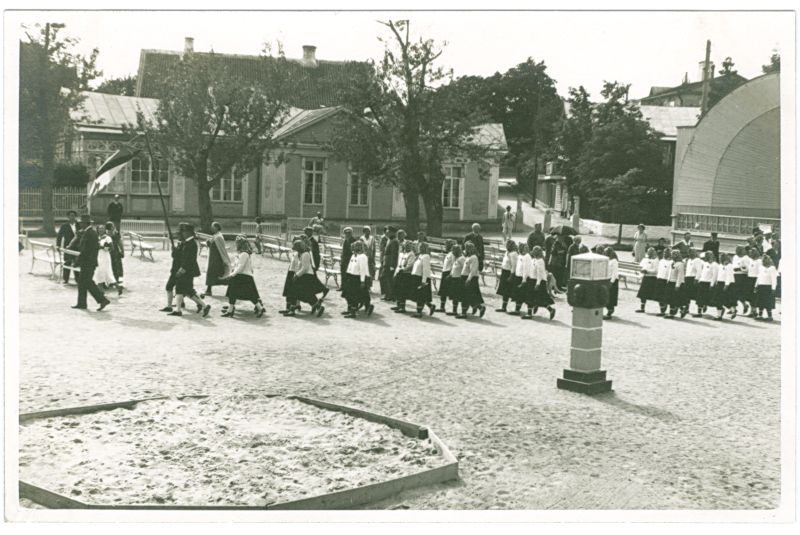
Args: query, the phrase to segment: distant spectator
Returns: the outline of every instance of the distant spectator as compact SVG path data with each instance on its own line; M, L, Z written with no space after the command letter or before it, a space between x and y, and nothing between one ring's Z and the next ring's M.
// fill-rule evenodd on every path
M718 240L718 232L711 232L710 239L703 244L703 252L712 252L717 259L719 255L719 250L720 244Z
M576 236L572 244L568 247L567 252L566 259L567 257L566 264L567 276L569 276L571 269L571 259L573 255L579 254L588 253L589 251L588 247L582 243L582 239L580 236Z
M680 253L682 258L687 258L689 249L693 249L694 245L691 238L691 233L687 232L684 235L683 240L677 243L672 249L677 249Z
M466 235L463 242L466 247L466 242L472 242L475 246L475 251L478 261L478 266L479 272L483 272L484 262L484 243L483 236L480 234L481 228L477 222L472 225L472 232Z
M513 231L516 214L511 211L511 207L512 206L508 205L503 215L502 224L502 231L503 241L506 242L512 238Z
M530 233L527 239L527 244L530 251L536 246L542 247L543 251L545 247L545 235L542 231L542 224L537 222L534 226L534 230Z
M558 234L556 230L551 229L549 235L546 237L544 247L545 261L547 266L551 265L550 264L550 257L552 249L558 238Z
M325 221L323 217L321 212L317 212L315 217L313 217L310 221L308 226L310 226L313 228L317 225L319 225L323 230L324 232L325 228Z
M648 237L645 228L645 224L639 224L633 239L634 239L633 250L634 261L638 264L644 259L647 246Z
M124 208L120 200L120 195L114 195L114 200L109 204L108 209L108 217L110 221L114 223L116 229L121 230L121 220L124 212Z
M663 258L663 254L667 246L665 238L659 238L656 245L654 247L659 259Z

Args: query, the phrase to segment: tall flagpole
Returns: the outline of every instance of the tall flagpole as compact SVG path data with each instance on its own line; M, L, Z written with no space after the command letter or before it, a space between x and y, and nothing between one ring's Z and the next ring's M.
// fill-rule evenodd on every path
M160 185L159 174L159 170L157 161L154 157L149 139L149 136L145 128L144 134L147 148L150 157L151 165L155 170L156 176L156 183L165 221L169 236L170 241L170 245L174 250L173 234L172 234L167 212L166 205Z

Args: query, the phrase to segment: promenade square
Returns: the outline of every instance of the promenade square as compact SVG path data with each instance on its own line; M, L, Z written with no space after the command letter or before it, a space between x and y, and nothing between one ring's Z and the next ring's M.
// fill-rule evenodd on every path
M170 269L168 252L155 251L155 262L125 257L126 293L108 292L112 304L103 312L72 310L77 288L50 281L41 266L31 275L28 250L19 256L20 333L19 390L20 412L166 395L297 394L364 408L431 426L460 460L460 482L407 492L371 507L425 509L774 509L780 501L780 304L772 325L741 317L720 322L704 319L665 320L656 316L657 304L649 303L648 314L636 314L635 286L621 291L617 317L604 323L602 364L613 384L614 392L591 397L556 389L556 381L569 361L571 311L563 295L556 301L556 320L548 321L543 313L531 322L493 311L499 305L491 278L481 287L489 311L484 319L459 320L440 314L419 319L391 312L387 303L378 302L371 320L341 318L345 303L334 289L327 298L325 316L286 318L277 313L284 303L280 294L288 262L255 256L255 278L268 312L261 319L252 317L249 304L238 307L236 319L220 318L224 298L218 286L209 318L203 319L191 310L180 319L156 311L164 305L163 287Z

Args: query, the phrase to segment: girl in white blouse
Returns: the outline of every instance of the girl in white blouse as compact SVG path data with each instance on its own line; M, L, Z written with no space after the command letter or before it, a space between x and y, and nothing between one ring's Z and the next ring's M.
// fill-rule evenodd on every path
M640 313L644 313L647 300L656 300L656 276L658 269L659 260L656 253L655 248L651 247L646 251L646 256L639 264L642 277L639 290L636 297L640 300L640 308L635 312Z
M519 247L519 253L512 280L513 288L512 298L515 302L515 310L509 313L512 315L520 315L522 306L526 301L526 290L528 286L526 282L531 271L532 258L527 244L521 244Z
M299 309L296 296L293 292L294 275L300 267L300 256L302 252L302 242L299 238L293 241L292 248L294 252L290 260L285 280L282 294L285 299L285 309L280 311L281 314L286 315L294 311L296 306Z
M703 264L703 260L699 257L694 249L689 249L687 258L685 261L686 266L685 277L685 299L688 312L692 299L697 303L698 280ZM696 305L698 309L699 313L699 306Z
M369 258L365 252L366 246L362 241L357 241L352 244L352 254L345 273L342 285L342 296L347 300L347 310L343 316L355 319L358 310L363 306L368 317L372 314L374 307L371 303L369 289L371 285L371 269L369 263Z
M775 293L777 288L778 278L778 274L777 269L774 265L771 257L765 254L762 258L762 266L756 281L756 302L758 309L756 320L773 321L772 311L775 307ZM766 310L768 318L761 318Z
M433 315L435 310L432 300L431 281L431 260L429 252L429 246L427 242L420 242L418 245L418 252L419 256L416 259L411 272L411 282L415 291L416 311L412 316L421 319L423 307L427 306L429 310L429 315Z
M609 297L606 306L607 312L604 319L611 319L614 311L618 303L619 283L619 274L618 259L615 251L610 247L606 247L604 250L604 254L609 258L608 271L609 279L611 283L609 291Z
M244 300L251 301L254 305L254 313L257 318L261 318L265 310L254 280L252 262L252 248L246 236L238 235L235 240L237 255L234 260L234 267L230 274L223 277L228 283L226 294L229 301L228 311L222 314L223 317L233 317L237 300Z
M708 306L712 304L712 296L717 280L719 266L713 252L709 251L704 253L703 261L697 279L697 286L695 299L697 307L697 313L692 316L696 317L701 317L706 311Z
M658 316L665 316L669 305L666 293L666 288L672 266L672 252L670 248L665 248L662 253L662 256L658 263L656 277L655 298L659 301L660 309Z
M456 317L462 319L466 318L467 309L471 308L474 315L478 310L480 317L484 316L486 310L480 290L479 283L479 262L475 245L471 242L466 242L465 246L466 260L462 274L462 278L464 281L464 286L461 304L462 313Z
M714 290L712 300L718 311L718 316L714 319L722 320L726 309L730 314L732 319L736 317L737 312L736 308L737 302L737 297L735 289L735 276L733 267L730 257L724 253L720 253L720 264L718 270L717 282Z
M737 296L737 301L741 302L743 307L742 314L747 315L749 310L748 279L748 271L751 260L749 256L747 256L745 247L740 245L736 247L734 256L731 263L733 264L735 283L735 289Z
M680 310L680 317L684 318L688 312L688 308L685 296L685 264L682 260L681 253L677 250L672 250L672 264L665 292L666 298L669 305L669 315L664 317L672 320Z
M450 239L446 239L444 245L445 256L443 261L440 284L439 285L438 295L440 299L440 312L446 312L446 303L448 296L448 287L451 281L451 271L455 260L455 256L452 251L454 245L454 241Z
M291 292L296 304L285 314L288 316L294 316L296 311L300 310L299 302L304 302L311 305L311 314L315 314L319 318L323 313L326 307L322 306L322 301L329 290L319 281L314 270L313 259L309 247L303 239L301 239L295 242L296 249L299 253L298 260L299 266L294 274ZM317 297L318 294L322 294L322 298Z
M527 283L531 289L529 296L527 316L523 316L523 319L531 319L533 313L537 313L539 307L548 309L550 320L554 318L556 310L553 306L554 302L549 293L547 287L548 273L546 269L543 251L540 246L534 246L531 252L532 260L530 264L529 277Z
M750 318L757 318L756 289L756 282L759 274L762 268L762 261L758 254L758 250L756 248L752 248L747 252L750 259L748 266L746 284L744 292L750 305Z
M458 313L458 306L461 300L463 292L463 280L462 275L466 260L462 253L462 247L458 244L454 244L452 250L454 258L447 284L447 297L451 298L452 306L452 312L446 312L446 314L456 316Z
M513 240L506 241L506 252L503 258L501 266L501 272L497 292L502 298L502 307L496 310L498 312L507 312L508 301L514 296L514 282L512 279L514 273L515 273L518 260L517 243Z
M403 252L400 256L396 270L394 288L395 288L396 306L391 309L400 314L406 312L406 300L415 298L415 288L411 279L411 271L416 260L416 255L414 249L414 244L409 240L403 241Z

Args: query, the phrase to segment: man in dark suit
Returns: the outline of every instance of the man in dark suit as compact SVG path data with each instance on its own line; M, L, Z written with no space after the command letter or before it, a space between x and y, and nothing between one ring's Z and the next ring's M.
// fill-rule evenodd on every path
M179 266L175 278L176 310L169 313L170 316L182 316L182 312L184 297L188 297L197 304L197 313L202 313L203 317L207 316L211 307L204 302L193 288L193 278L200 276L200 269L197 261L198 249L195 233L194 226L188 223L181 223L179 227L182 241L179 258Z
M108 219L113 222L117 230L121 232L121 220L123 215L124 209L123 205L120 201L120 195L115 195L113 201L109 204L108 209Z
M318 241L313 237L314 230L311 226L304 227L304 233L307 238L310 246L313 263L313 269L315 274L319 266L321 258L320 255L320 249Z
M78 280L78 303L71 308L78 309L87 309L87 292L91 294L94 300L100 305L97 311L102 311L110 302L94 282L93 277L98 264L97 260L99 247L99 237L92 224L93 222L89 215L81 215L81 225L83 232L79 244L79 255L76 262L80 269Z
M558 239L558 235L557 230L551 229L549 235L545 238L544 251L546 267L550 265L550 258L552 251L554 245Z
M589 253L589 248L582 244L582 239L580 236L576 236L573 241L573 243L569 246L567 250L566 263L566 275L567 279L569 278L571 266L571 258L578 254Z
M383 299L389 301L393 300L393 289L392 287L394 274L399 258L399 242L396 237L396 229L390 225L388 228L387 241L382 257L380 278L381 284L381 291L383 295Z
M75 237L77 232L77 212L70 210L68 213L68 222L61 225L58 232L56 242L57 247L67 249L72 241ZM63 260L64 266L62 270L62 276L65 283L69 282L71 270L67 267L73 265L74 256L68 255L63 255Z
M712 232L710 236L710 240L706 241L703 245L703 253L708 251L714 254L715 259L719 260L719 248L720 244L718 240L718 232Z
M476 254L478 258L479 268L479 272L482 272L484 267L484 243L482 235L480 234L481 228L478 223L472 223L472 232L466 235L463 242L464 246L468 241L474 243L476 250Z
M542 247L544 251L545 241L545 236L542 230L542 224L537 222L534 226L534 230L529 234L527 241L528 246L530 251L536 246Z

